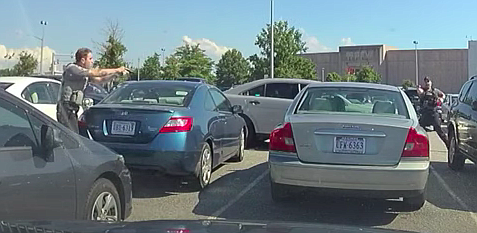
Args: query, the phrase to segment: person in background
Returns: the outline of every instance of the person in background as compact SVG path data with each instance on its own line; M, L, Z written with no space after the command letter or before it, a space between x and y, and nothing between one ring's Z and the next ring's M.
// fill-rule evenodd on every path
M92 51L87 48L79 48L75 55L75 63L71 63L66 66L62 78L62 82L59 99L57 106L57 121L77 133L79 132L78 125L78 118L77 114L82 102L84 90L88 82L99 83L99 84L109 82L120 74L124 74L129 71L124 67L121 67L113 69L101 69L93 68L93 60Z
M438 101L445 98L444 93L438 89L433 87L430 78L426 76L424 79L424 87L418 86L417 91L420 101L420 106L421 116L419 120L419 124L423 127L430 125L432 125L434 129L438 135L448 148L448 137L444 132L441 127L441 121L437 112Z

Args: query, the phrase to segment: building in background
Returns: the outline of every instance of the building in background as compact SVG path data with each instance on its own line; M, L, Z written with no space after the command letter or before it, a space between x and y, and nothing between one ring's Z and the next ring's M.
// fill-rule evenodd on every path
M331 72L335 72L341 75L352 74L358 71L362 66L366 65L371 67L381 74L382 83L398 86L402 84L403 80L408 79L414 81L416 76L415 55L415 50L400 50L394 47L383 45L368 45L364 46L344 46L340 47L338 52L312 53L301 54L299 55L310 59L315 63L319 81L322 80L322 72L325 76ZM477 63L477 41L469 41L469 49L418 49L419 79L420 83L426 75L431 77L435 86L447 93L458 93L463 83L469 78L469 74L477 74Z

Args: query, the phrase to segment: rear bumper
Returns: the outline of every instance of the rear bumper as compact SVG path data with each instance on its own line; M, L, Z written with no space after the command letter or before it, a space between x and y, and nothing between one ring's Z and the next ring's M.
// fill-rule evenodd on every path
M151 149L147 145L139 144L117 143L110 143L102 142L102 144L122 155L125 159L125 163L129 168L149 170L153 170L172 175L179 175L183 176L195 174L200 155L200 151L164 151Z
M290 186L309 188L320 188L322 191L354 196L379 197L387 198L416 196L424 191L426 186L429 170L429 160L402 159L398 165L394 166L361 166L318 164L304 163L300 161L296 155L294 156L284 153L271 151L269 154L269 161L271 181L275 183Z

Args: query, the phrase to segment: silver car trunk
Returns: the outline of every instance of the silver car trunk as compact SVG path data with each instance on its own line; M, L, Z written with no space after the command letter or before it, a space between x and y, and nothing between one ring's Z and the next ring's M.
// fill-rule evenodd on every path
M413 125L413 120L402 118L367 115L347 114L333 114L295 114L290 116L290 120L296 147L299 159L304 162L315 163L352 165L394 165L399 162L409 128ZM347 146L352 149L348 150ZM343 144L340 146L335 144Z

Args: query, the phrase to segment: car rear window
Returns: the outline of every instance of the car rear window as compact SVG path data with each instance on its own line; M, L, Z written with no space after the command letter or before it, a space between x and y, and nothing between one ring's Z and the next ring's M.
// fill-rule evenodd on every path
M6 89L12 85L13 85L13 83L1 82L0 83L0 89L6 90Z
M337 113L365 115L376 115L393 117L408 118L408 113L403 98L399 92L362 88L321 88L309 88L304 95L302 100L296 112L298 114L321 113Z
M181 106L187 106L189 103L194 91L193 87L182 85L160 84L147 85L141 84L126 84L116 90L102 101L102 103L111 104L121 103L122 104L149 105Z

